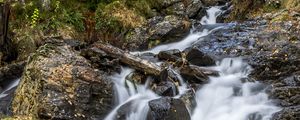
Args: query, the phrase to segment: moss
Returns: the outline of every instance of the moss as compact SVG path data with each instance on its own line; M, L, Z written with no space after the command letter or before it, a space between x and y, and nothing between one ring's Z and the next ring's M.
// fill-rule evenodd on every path
M291 9L300 10L296 8L300 8L300 1L298 0L284 0L282 1L283 3L282 2L283 6L287 9Z
M246 19L248 14L254 12L256 12L254 11L259 9L257 8L261 8L264 4L264 0L232 0L232 3L234 7L233 8L232 12L230 14L229 20L226 21L239 20L244 20Z
M42 64L39 62L43 59L42 58L50 55L54 53L56 53L55 47L51 44L46 44L38 49L29 59L21 79L20 85L18 87L16 91L17 91L14 97L14 99L12 103L12 110L15 116L16 115L27 115L32 117L33 118L37 118L38 114L38 108L40 101L38 101L40 96L39 95L41 91L41 87L44 81L42 81L44 76L39 69L36 69L37 66L41 66L38 64Z
M121 31L124 29L128 29L138 27L142 25L145 21L145 18L136 13L135 11L128 8L127 7L124 2L119 1L115 1L107 5L101 4L99 4L99 6L96 12L96 28L99 29L108 29L111 31Z
M0 120L37 120L33 118L34 117L28 116L15 116L11 117L4 117Z
M288 12L285 12L276 17L271 20L271 22L275 22L286 21L293 19L292 18L289 14Z
M127 0L125 3L128 7L129 8L133 10L142 16L146 18L150 18L154 16L155 14L155 12L151 9L155 6L152 5L153 0L139 0L137 1Z

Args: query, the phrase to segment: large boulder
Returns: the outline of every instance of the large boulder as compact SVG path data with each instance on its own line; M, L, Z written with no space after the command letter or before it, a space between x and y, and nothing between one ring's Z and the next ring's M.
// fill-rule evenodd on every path
M164 97L162 98L156 99L149 102L149 105L150 109L147 118L147 120L189 120L191 119L188 111L183 101L182 100L168 97Z
M188 48L185 50L186 58L188 62L194 65L203 66L211 66L215 65L215 61L210 55L206 54L199 49L195 47L191 47L193 48Z
M194 18L197 14L205 12L205 8L202 2L200 1L202 0L189 0L189 2L186 8L185 13L189 18ZM203 17L205 15L203 14L199 17Z
M86 59L73 50L67 45L62 45L46 44L38 49L29 59L19 85L16 91L12 104L12 111L14 115L29 115L39 119L103 119L113 107L113 84L104 73L96 69L93 69Z
M148 33L150 34L149 40L161 40L159 41L164 42L168 41L169 42L178 40L181 38L182 38L187 35L191 26L191 23L182 17L177 16L173 15L167 15L169 16L165 16L161 21L157 21L157 23L149 27ZM148 21L152 21L151 19Z
M136 28L132 31L128 33L127 34L125 38L128 43L127 43L130 47L129 49L133 50L137 48L142 49L147 49L147 47L151 47L154 45L159 44L157 43L172 42L181 39L186 36L189 32L191 25L190 21L186 20L184 17L180 17L175 15L168 15L164 17L158 16L149 19L147 25L139 28Z

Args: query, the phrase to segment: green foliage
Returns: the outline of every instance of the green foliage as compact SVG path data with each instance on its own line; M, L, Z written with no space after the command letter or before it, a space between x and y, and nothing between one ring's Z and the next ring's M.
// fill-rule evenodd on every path
M108 7L115 7L112 2L110 5L109 5L101 3L98 6L98 7L95 14L96 26L95 25L96 30L100 30L108 32L121 32L122 30L122 26L120 22L114 17L107 15L110 14L105 11L105 10L110 8Z
M36 8L35 8L33 13L31 17L31 26L32 28L35 27L39 18L39 10Z
M69 24L74 26L75 29L79 31L83 31L85 30L84 23L84 17L82 13L81 14L81 9L76 8L81 5L80 4L78 5L78 4L77 0L72 0L68 1L68 4L62 4L63 0L51 0L51 2L49 6L50 9L44 9L41 4L41 0L30 0L32 1L27 1L24 5L19 2L14 3L12 4L12 8L15 19L12 24L14 28L18 27L21 28L25 26L19 26L28 24L33 28L37 28L43 31L45 30L48 31L54 31L61 26L65 24ZM70 5L75 5L77 4L78 6L73 6L70 7Z
M84 18L82 14L83 13L81 13L77 11L71 11L63 10L63 17L62 17L64 22L71 24L71 25L75 26L75 28L79 31L83 31L85 30L84 21L83 23Z
M149 0L139 0L135 1L131 0L126 0L125 4L129 7L127 8L131 8L132 9L141 15L147 18L153 17L154 15L154 14L151 8L152 8L152 2Z

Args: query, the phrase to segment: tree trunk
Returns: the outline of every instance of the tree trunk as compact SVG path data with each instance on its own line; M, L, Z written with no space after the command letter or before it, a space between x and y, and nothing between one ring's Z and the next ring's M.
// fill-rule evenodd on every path
M0 4L1 5L0 12L1 16L0 21L0 33L1 37L0 40L1 38L0 43L2 49L8 42L7 41L8 26L8 22L10 11L9 5L4 3L5 4L1 3L3 4Z
M16 50L17 49L13 48L12 41L9 39L8 34L8 30L10 10L10 5L7 3L0 3L0 54L2 54L2 57L0 61L0 63L2 59L3 60L7 62L9 62L13 60L17 57Z

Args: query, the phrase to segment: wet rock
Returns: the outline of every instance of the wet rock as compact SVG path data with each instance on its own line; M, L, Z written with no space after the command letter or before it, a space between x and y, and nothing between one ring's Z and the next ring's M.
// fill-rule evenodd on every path
M159 52L158 57L159 59L163 60L174 61L172 62L178 61L181 57L181 51L178 50L178 49L175 49L171 50L163 51Z
M103 71L105 71L109 73L115 72L120 70L121 68L119 67L121 67L119 63L119 59L112 58L109 56L103 51L95 47L90 47L92 48L88 48L81 51L80 55L84 57L89 60L91 61L93 67Z
M102 119L111 111L113 104L113 84L104 72L92 68L90 63L83 57L78 54L77 52L73 51L71 47L67 45L59 45L47 44L40 47L29 59L19 85L16 91L12 104L12 111L14 115L32 115L38 119L89 119L97 117L98 119Z
M179 84L180 80L180 79L177 73L173 69L169 68L165 69L160 73L160 81L169 81L178 82Z
M283 80L283 83L288 86L300 86L300 75L294 75L289 77L288 77Z
M25 64L24 60L23 62L14 63L1 67L0 68L0 87L5 87L9 82L10 84L10 81L21 77Z
M200 12L205 12L204 6L201 0L190 0L190 4L188 4L188 6L186 8L186 14L189 18L193 18ZM202 18L204 15L203 13L203 15Z
M131 107L134 101L129 101L131 102L128 102L121 106L117 111L115 118L117 120L126 120L127 116L132 112L131 108L133 107Z
M158 84L157 85L156 87L155 85L154 91L155 93L161 96L168 96L172 97L177 95L178 94L178 90L176 85L174 85L176 84L170 81L162 81Z
M7 91L4 93L1 94L6 96L5 97L1 96L0 97L1 98L0 101L0 117L1 119L1 115L7 115L5 116L9 115L12 115L10 108L12 100L15 90L15 88L11 89Z
M300 107L298 104L297 106L287 107L286 107L282 110L279 112L275 113L271 119L274 120L299 120L300 118Z
M214 71L208 70L207 73L204 73L203 68L198 67L200 66L190 65L184 65L186 66L182 66L181 70L180 68L181 75L186 81L187 79L187 82L195 84L196 82L196 84L200 84L207 83L208 81L208 75L213 76L218 76L218 72L216 71Z
M150 109L147 118L147 120L189 120L191 119L188 111L183 101L182 100L168 97L165 97L150 101L149 104Z
M157 16L150 19L148 21L147 25L144 26L139 28L135 28L134 30L127 33L125 38L131 48L129 49L131 50L142 49L146 49L153 46L161 43L175 41L180 39L184 37L187 35L191 26L190 22L184 19L184 17L181 17L173 15L168 15L164 17L161 17Z
M196 106L197 104L195 98L195 94L194 90L190 89L192 90L189 90L180 97L180 98L185 104L187 108L190 112L191 114L192 112Z
M287 77L294 73L295 72L300 71L300 49L297 47L293 45L284 45L286 46L280 48L276 48L270 51L265 54L263 54L260 52L256 53L259 54L253 57L253 61L250 61L250 64L253 66L254 70L251 74L251 76L253 76L257 78L258 79L264 80L273 79L278 79L282 77ZM267 49L269 48L264 48Z
M133 50L131 51L138 49L144 49L148 48L148 39L150 36L147 31L148 27L147 26L143 26L143 27L136 28L131 31L130 31L126 34L125 39L127 41L125 45L129 47L126 49ZM156 17L152 18L154 19L158 18ZM155 22L154 24L156 24Z
M156 39L168 41L173 40L171 41L177 40L183 37L188 33L190 26L190 22L185 20L183 17L181 17L173 15L169 15L164 17L163 21L160 22L153 26L150 26L150 28L148 32L150 33L150 38L148 39L156 40Z
M136 84L142 84L146 83L147 77L146 75L138 71L135 71L126 76L126 80L128 80Z
M185 50L186 56L187 61L192 64L194 65L203 66L211 66L215 65L215 60L213 58L199 50L198 48L194 47L193 48L189 48Z
M167 69L163 70L160 74L160 80L156 85L152 86L152 88L155 92L156 93L159 95L164 96L173 96L177 95L179 91L178 92L177 84L178 86L180 79L179 81L179 76L171 69Z
M280 103L282 106L288 106L299 105L300 103L300 98L299 100L300 94L300 87L298 86L294 87L288 86L284 86L286 87L277 87L273 88L270 95L274 98L280 99L281 100Z

